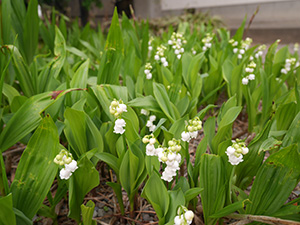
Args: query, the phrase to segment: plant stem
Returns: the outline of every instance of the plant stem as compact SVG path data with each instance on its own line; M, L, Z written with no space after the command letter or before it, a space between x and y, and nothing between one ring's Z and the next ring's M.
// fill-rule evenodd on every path
M277 224L288 225L300 225L300 222L290 220L286 220L274 217L259 215L240 214L239 214L229 214L229 215L225 217L239 220L246 220L260 222L268 224L273 224L273 225Z

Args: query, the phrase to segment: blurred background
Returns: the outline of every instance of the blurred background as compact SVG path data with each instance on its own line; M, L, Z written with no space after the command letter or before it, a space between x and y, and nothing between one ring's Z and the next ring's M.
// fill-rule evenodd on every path
M39 1L43 8L43 12L48 6L53 6L58 10L72 19L79 17L82 25L84 25L88 22L95 28L99 22L105 25L105 22L109 22L112 16L114 7L117 6L120 14L123 10L129 18L133 16L129 6L132 6L135 18L150 19L150 23L154 26L158 25L165 26L174 23L179 19L187 19L181 17L192 17L196 18L201 14L203 21L206 17L210 17L216 23L223 24L229 29L233 31L239 27L246 14L247 16L247 23L249 26L246 35L252 36L255 42L260 43L272 42L280 38L284 44L297 41L300 34L300 0L42 0ZM192 22L198 22L195 18Z

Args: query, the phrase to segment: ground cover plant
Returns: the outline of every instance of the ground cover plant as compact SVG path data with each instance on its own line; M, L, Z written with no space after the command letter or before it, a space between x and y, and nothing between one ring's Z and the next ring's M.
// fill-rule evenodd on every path
M21 0L2 0L0 81L1 123L0 146L0 224L33 224L36 215L51 219L52 223L59 224L56 207L65 198L68 202L68 217L78 224L91 224L102 223L101 219L93 218L95 202L86 200L85 196L96 189L106 173L111 178L106 183L114 193L116 209L120 224L145 224L150 222L136 219L141 199L149 204L155 212L157 220L149 224L198 224L237 223L300 224L299 196L290 195L300 181L299 135L300 100L298 51L290 52L286 46L278 50L278 40L266 50L264 45L252 47L250 38L243 39L245 20L232 38L227 29L201 24L193 29L185 22L181 23L175 31L172 26L160 36L152 35L147 22L130 21L124 14L120 19L115 11L108 34L104 35L100 29L94 30L87 25L82 30L76 22L68 28L65 17L57 17L54 10L51 20L41 21L38 16L38 4L36 0L30 0L27 10ZM19 145L25 146L13 178L8 179L9 152ZM240 118L248 125L242 135L233 135L234 124ZM191 145L195 139L199 139L195 151L191 151ZM266 58L262 57L263 51L267 51ZM216 104L222 98L226 100Z

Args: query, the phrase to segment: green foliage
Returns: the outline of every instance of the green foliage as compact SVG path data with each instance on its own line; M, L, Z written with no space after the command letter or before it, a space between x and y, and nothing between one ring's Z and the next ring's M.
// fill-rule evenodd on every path
M189 23L188 17L176 27L170 27L159 36L155 36L150 23L127 19L125 13L120 20L116 9L107 35L99 28L95 31L90 25L80 28L77 22L71 23L69 19L53 10L51 16L41 21L37 15L37 0L30 0L27 10L22 0L3 0L1 5L0 106L0 152L5 154L0 156L0 221L5 224L32 224L34 215L49 217L57 224L56 206L64 198L68 199L69 217L84 225L97 224L93 219L95 204L91 201L85 203L84 198L92 189L98 186L102 175L108 171L111 177L107 184L114 191L121 214L134 218L138 205L136 200L142 197L152 205L161 224L173 225L178 207L183 206L191 210L202 204L205 224L222 224L222 217L245 216L261 215L299 221L299 207L292 204L299 203L299 199L287 201L290 194L299 181L299 106L300 98L298 53L290 53L287 47L279 49L277 41L270 46L264 60L261 55L264 46L250 46L250 39L243 40L246 17L232 39L225 28L216 30L212 20L205 23ZM27 147L22 155L13 181L10 186L5 169L7 151L19 141ZM242 144L244 149L249 140L248 148L230 155L230 147ZM75 160L78 168L64 176L65 171ZM241 135L236 133L236 125L245 124ZM57 189L55 195L50 188L56 178ZM62 148L69 158L59 159ZM193 143L193 151L188 142L194 137L198 138ZM230 156L243 159L234 164ZM123 194L127 192L129 208ZM49 204L42 204L47 195ZM244 190L251 186L249 196ZM85 1L87 9L92 1ZM101 161L101 174L97 170ZM112 102L118 102L116 109Z
M31 220L38 210L47 194L53 182L57 172L57 167L53 161L54 157L59 153L59 141L57 129L52 119L47 115L41 122L40 126L38 128L34 133L23 154L17 169L14 181L11 186L11 190L13 197L13 206L23 212Z

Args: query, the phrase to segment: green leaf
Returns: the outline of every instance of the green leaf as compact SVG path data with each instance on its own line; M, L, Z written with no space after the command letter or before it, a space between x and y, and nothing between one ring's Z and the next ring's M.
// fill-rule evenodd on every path
M209 217L214 214L224 207L225 199L225 179L224 181L225 175L224 168L221 157L216 155L203 154L201 157L200 168L200 186L203 190L201 193L201 200L203 207L203 209L205 224L211 225L212 224L216 224L217 220Z
M128 106L135 107L143 109L146 109L153 112L161 112L161 111L160 107L155 98L151 95L150 96L140 97L138 97L134 99L129 102L128 101Z
M178 207L181 205L185 205L186 201L185 202L185 197L183 191L180 189L173 191L168 191L169 197L170 199L168 213L167 212L165 223L172 221L174 221L174 217L176 216Z
M264 156L264 154L262 154L258 155L258 153L259 149L262 144L268 137L271 126L271 121L269 121L261 132L252 140L248 146L249 150L249 153L244 156L244 162L239 164L236 168L236 173L237 177L236 186L240 187L242 189L246 189L251 182L252 182L253 176L255 176L263 160Z
M122 34L119 23L117 8L115 8L109 31L106 42L105 47L105 49L115 49L113 50L124 52L124 46Z
M161 109L171 122L174 123L175 120L179 118L176 118L176 115L174 111L174 107L172 107L172 103L171 103L167 93L164 86L162 84L154 83L153 84L153 90L155 98L157 101L157 102Z
M58 27L55 27L55 33L54 50L55 58L53 62L54 62L51 68L51 73L52 73L54 78L57 78L64 64L66 57L66 45L64 37Z
M80 211L81 209L80 207L83 201L86 194L95 187L99 185L99 174L90 160L87 159L87 157L82 157L78 162L78 168L71 177L69 183L69 212L68 216L74 219L78 222L82 221L81 220L81 215Z
M38 1L36 0L30 0L29 4L28 5L27 11L24 23L23 36L23 44L24 50L26 57L27 64L30 65L36 52L37 46L38 46L39 28L38 6Z
M246 213L260 215L270 215L274 213L280 209L284 204L287 200L291 192L295 187L297 185L300 178L300 167L299 169L300 158L299 153L296 145L291 145L271 155L265 162L259 170L257 174L250 192L249 198L252 204L247 206Z
M94 211L95 205L93 201L89 200L86 204L87 205L82 204L81 207L82 217L83 225L95 225L97 224L96 221L92 220Z
M239 42L241 41L243 37L244 29L247 17L248 16L245 16L240 27L238 28L234 36L233 35L233 39Z
M79 88L83 89L87 87L87 82L89 66L89 59L88 59L77 69L70 83L70 87L73 88ZM77 91L70 94L72 94L72 102L74 103L78 101L82 95L82 92Z
M184 194L185 198L185 200L187 203L191 200L199 195L203 190L204 189L200 188L196 187L197 188L191 188L187 190Z
M64 115L65 119L65 127L64 132L67 139L70 145L71 145L75 152L77 156L78 157L88 151L86 131L87 130L86 126L85 113L81 111L76 110L69 108L68 107L65 111Z
M231 139L232 133L232 125L234 121L238 116L242 109L242 107L241 106L237 106L229 109L225 114L220 122L217 133L213 138L211 144L211 151L215 154L217 153L219 144L224 141L228 139Z
M6 46L11 50L13 57L13 64L15 72L21 88L24 93L25 96L29 97L33 96L36 92L36 87L33 76L31 74L28 66L25 62L17 47L10 45Z
M128 194L129 197L133 194L136 188L138 180L141 175L143 171L145 166L144 163L144 157L141 152L140 150L134 152L136 153L134 154L131 149L128 149L123 158L120 167L119 179L122 186Z
M119 203L121 214L124 215L125 211L124 207L123 198L122 187L121 185L117 183L107 182L106 184L111 187L114 191L117 197Z
M120 167L118 163L118 158L111 154L109 153L103 152L101 153L96 153L95 156L96 157L102 161L106 163L113 169L117 176L119 176L119 167Z
M286 147L294 143L298 143L300 139L299 140L300 131L299 133L300 127L299 121L300 117L300 113L298 113L292 122L285 136L282 141L282 146L285 147Z
M142 197L146 198L150 203L154 209L160 221L160 224L164 224L165 220L165 218L164 218L168 211L170 201L168 193L166 188L158 174L154 171L152 174L145 185L142 193Z
M248 199L244 200L242 200L229 205L225 207L219 211L214 214L209 217L211 218L219 218L224 217L232 213L244 208L246 204L251 204L251 201Z
M52 119L47 115L42 121L40 125L31 138L19 162L14 181L11 186L11 191L13 195L13 200L14 206L25 214L28 218L32 219L42 204L53 182L57 172L57 165L52 161L59 152L59 140L57 128Z
M0 213L0 217L1 225L15 225L16 223L16 218L15 214L13 210L13 206L12 195L11 193L8 195L0 198L0 209L1 207Z
M2 92L8 99L9 105L11 105L14 98L14 97L19 96L20 96L19 92L13 87L12 86L5 83L4 82Z

